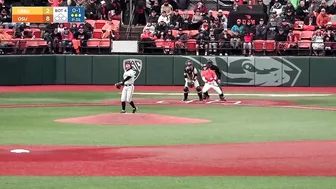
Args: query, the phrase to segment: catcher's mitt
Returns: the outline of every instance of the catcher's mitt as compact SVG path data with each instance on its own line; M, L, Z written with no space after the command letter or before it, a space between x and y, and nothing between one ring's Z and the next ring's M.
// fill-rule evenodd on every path
M193 88L194 86L194 82L190 81L191 82L187 82L189 83L187 84L189 88Z
M117 89L120 89L122 85L122 83L118 82L120 83L116 83L115 86Z

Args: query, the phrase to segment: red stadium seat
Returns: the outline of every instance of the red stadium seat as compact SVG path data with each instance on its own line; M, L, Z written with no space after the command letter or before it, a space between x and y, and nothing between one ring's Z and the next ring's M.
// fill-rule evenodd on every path
M102 30L100 29L94 29L93 33L92 38L99 39L103 38L102 37Z
M194 39L189 39L187 42L186 47L187 45L187 50L192 52L196 51L196 40Z
M87 24L88 22L94 29L96 21L94 20L86 20Z
M95 23L95 27L93 28L98 29L102 29L106 23L106 20L97 20Z
M312 39L313 33L315 32L311 31L303 31L302 30L300 39L306 40L310 39L308 40Z
M110 48L111 44L110 39L102 39L101 41L100 39L99 46L100 47Z
M253 47L255 52L263 52L264 50L265 41L263 40L254 40L253 43Z
M158 48L162 48L162 47L164 40L162 39L159 39L155 40L156 47Z

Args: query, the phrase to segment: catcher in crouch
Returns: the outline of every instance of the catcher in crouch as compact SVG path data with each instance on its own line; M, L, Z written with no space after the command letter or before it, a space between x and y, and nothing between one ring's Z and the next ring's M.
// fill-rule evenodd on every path
M188 98L189 89L195 87L200 101L204 100L203 99L202 94L202 90L197 79L198 73L197 69L193 66L193 64L191 60L188 60L186 63L186 68L185 66L184 73L185 83L183 91L184 91L184 97L183 101L189 101Z
M201 74L202 79L204 82L205 83L203 87L202 91L204 95L208 92L208 90L212 88L213 89L219 94L219 97L221 101L226 101L226 100L222 91L217 82L216 83L217 77L215 71L211 70L207 65L203 64L202 66L202 70L203 70Z

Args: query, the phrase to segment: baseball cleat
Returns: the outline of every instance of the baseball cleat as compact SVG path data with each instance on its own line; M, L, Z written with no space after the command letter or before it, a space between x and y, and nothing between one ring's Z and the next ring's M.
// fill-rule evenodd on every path
M126 110L123 110L119 113L126 113Z
M222 101L227 101L225 97L223 97L219 99Z
M189 101L189 99L184 99L181 101Z
M136 107L137 108L133 108L133 113L137 113L136 112L138 108Z

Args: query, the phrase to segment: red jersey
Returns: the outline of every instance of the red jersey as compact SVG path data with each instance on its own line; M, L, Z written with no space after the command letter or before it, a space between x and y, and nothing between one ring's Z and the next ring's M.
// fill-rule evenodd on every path
M216 78L216 74L213 70L207 69L209 70L202 71L201 75L202 79L207 81L208 82L213 82Z

